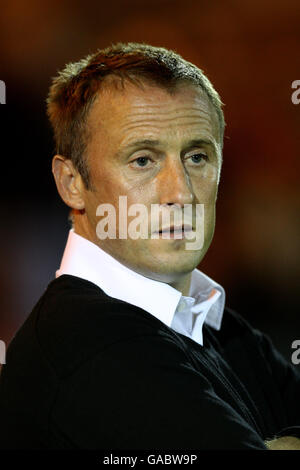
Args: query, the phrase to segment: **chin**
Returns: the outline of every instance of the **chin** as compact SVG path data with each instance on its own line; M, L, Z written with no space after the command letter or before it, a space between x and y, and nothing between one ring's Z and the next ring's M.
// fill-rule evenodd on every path
M201 252L189 251L185 251L180 253L160 253L160 257L157 253L154 259L150 260L150 262L148 266L149 270L158 275L166 276L168 278L168 282L171 280L175 279L180 275L186 274L192 272L199 264L204 257L205 253Z

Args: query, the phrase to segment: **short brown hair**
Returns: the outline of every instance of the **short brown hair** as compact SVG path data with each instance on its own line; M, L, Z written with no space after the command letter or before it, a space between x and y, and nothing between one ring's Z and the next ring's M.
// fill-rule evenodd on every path
M56 153L71 159L80 173L87 188L90 189L90 179L85 151L87 146L88 134L86 123L89 110L103 84L104 80L107 76L114 76L119 78L123 86L124 79L132 81L137 84L147 81L157 84L172 93L180 82L188 82L200 87L207 95L217 114L219 122L221 146L222 145L225 125L221 99L211 83L201 70L193 64L185 60L176 52L159 47L136 43L118 43L105 49L99 50L77 62L67 64L52 81L47 100L47 113L53 129L56 146Z

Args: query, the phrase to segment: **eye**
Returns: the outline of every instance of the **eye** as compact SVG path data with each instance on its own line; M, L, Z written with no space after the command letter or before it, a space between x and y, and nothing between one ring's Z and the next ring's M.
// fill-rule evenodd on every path
M186 158L191 160L193 164L194 164L198 166L205 164L203 163L208 160L208 156L206 154L202 153L196 153L198 154L194 154Z
M151 160L149 157L145 156L141 156L131 162L134 166L142 167L146 167L148 162L152 161Z

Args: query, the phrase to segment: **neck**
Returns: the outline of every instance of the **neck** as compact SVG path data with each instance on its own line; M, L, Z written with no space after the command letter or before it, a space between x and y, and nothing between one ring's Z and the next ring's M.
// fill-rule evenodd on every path
M192 274L191 272L189 273L179 280L169 284L176 289L182 293L182 295L187 296L189 295L190 286L191 282L191 275Z

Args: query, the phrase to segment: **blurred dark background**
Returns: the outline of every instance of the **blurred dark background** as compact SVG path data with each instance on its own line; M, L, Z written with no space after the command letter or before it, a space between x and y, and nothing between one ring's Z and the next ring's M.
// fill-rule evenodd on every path
M299 268L300 264L299 235L300 106L292 103L292 82L300 78L300 5L298 0L277 1L265 0L198 1L188 0L124 0L83 2L50 0L21 0L2 3L0 21L0 79L6 83L7 104L0 106L1 133L1 263L0 338L8 344L58 270L69 228L68 211L57 194L50 168L54 145L45 112L45 101L52 76L68 62L78 60L87 54L118 41L144 42L173 49L204 70L222 97L227 125L224 150L224 161L218 201L215 238L208 253L199 268L224 286L227 294L227 304L244 315L252 325L268 333L277 347L290 362L292 341L300 338L299 291Z

